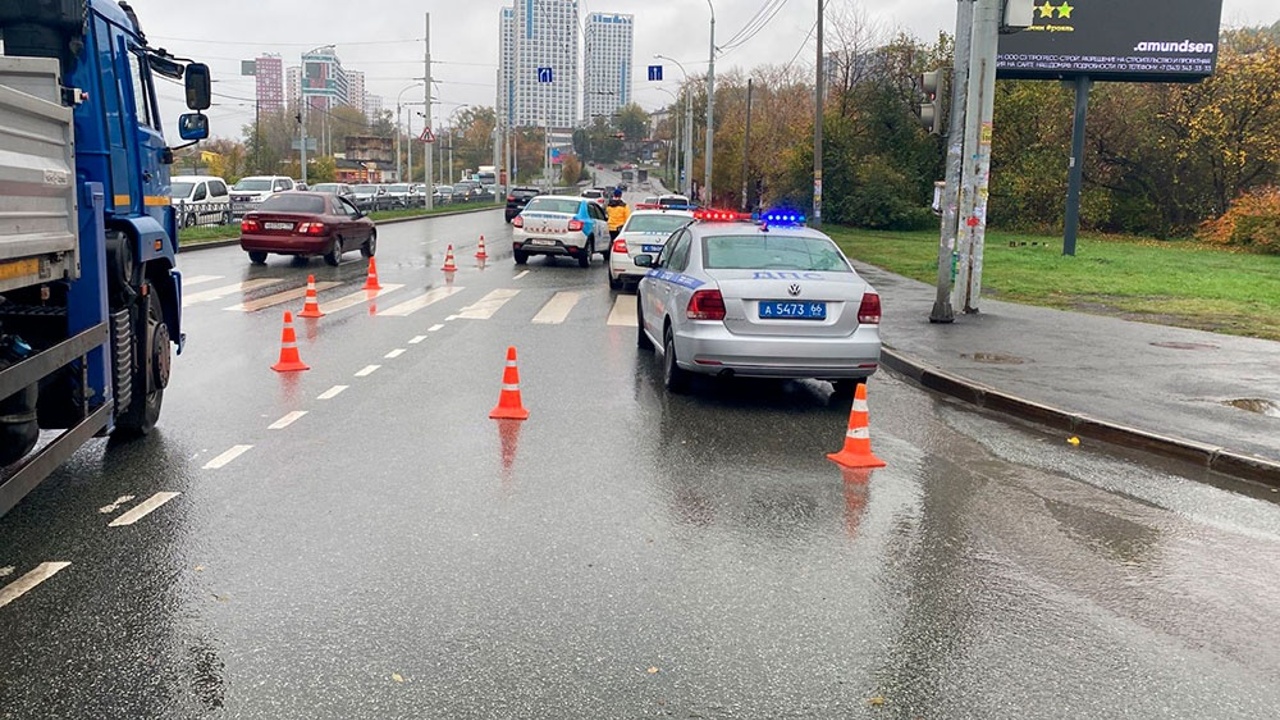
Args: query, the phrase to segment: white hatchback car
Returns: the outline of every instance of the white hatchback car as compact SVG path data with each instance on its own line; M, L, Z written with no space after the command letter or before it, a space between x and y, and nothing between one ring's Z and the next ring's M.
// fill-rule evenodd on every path
M582 197L546 195L533 198L513 220L513 257L516 264L525 264L531 255L566 256L576 259L581 267L588 268L592 253L601 252L608 261L610 248L608 222L603 209L593 200Z
M621 290L627 282L638 282L648 270L635 264L634 257L643 253L657 256L671 234L693 221L694 215L686 210L636 210L629 217L612 246L608 266L608 281L611 289Z

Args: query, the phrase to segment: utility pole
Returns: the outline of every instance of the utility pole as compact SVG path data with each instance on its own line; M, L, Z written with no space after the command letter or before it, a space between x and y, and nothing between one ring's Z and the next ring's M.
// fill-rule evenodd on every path
M431 124L432 110L431 94L432 86L432 74L430 50L430 13L425 13L425 34L424 41L425 45L424 66L425 70L424 97L425 108L424 113L425 121L428 132ZM427 189L425 205L427 210L433 209L434 203L434 195L432 183L432 155L428 146L424 151L425 160L424 173L424 181Z
M712 188L713 159L714 147L714 108L715 56L716 48L714 43L715 33L715 15L712 0L707 0L711 11L709 60L707 82L706 136L705 141L704 175L703 196L704 200L703 205L708 207L713 203Z
M1075 106L1072 141L1072 151L1070 160L1067 204L1065 214L1063 255L1075 256L1079 222L1079 209L1083 175L1083 157L1085 145L1086 120L1089 94L1093 81L1087 76L1080 76L1074 79Z
M411 109L408 115L406 129L406 145L407 149L406 172L408 178L407 182L413 182L412 154L412 149L414 138L412 131L412 118L414 113Z
M301 92L301 100L299 112L299 119L301 127L300 157L301 175L301 183L307 184L307 161L306 157L307 135L307 101L305 92Z
M820 228L822 224L823 138L824 112L824 72L825 68L823 44L824 22L824 0L817 0L818 4L816 27L816 51L817 55L815 89L813 193L813 207L811 225L816 228Z
M953 258L956 251L959 187L963 161L965 132L965 116L974 6L974 0L957 0L957 13L952 77L950 81L951 96L945 181L941 203L941 226L938 257L937 294L930 318L931 323L953 323L954 312L951 302Z
M956 284L952 296L952 304L966 313L977 313L980 294L988 198L988 189L992 138L997 45L1001 15L1001 0L976 0L974 9L971 52L965 113L965 154L963 159L959 205L959 228Z
M741 207L744 212L750 211L748 193L750 144L753 86L753 80L749 77L747 88L746 116L743 151Z
M396 140L395 148L396 154L396 166L397 170L396 177L397 182L404 182L401 159L401 135L402 109L400 103L397 101L395 130Z

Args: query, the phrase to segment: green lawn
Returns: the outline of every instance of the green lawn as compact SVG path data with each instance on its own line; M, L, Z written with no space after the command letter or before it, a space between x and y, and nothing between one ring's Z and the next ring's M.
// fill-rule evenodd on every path
M179 246L190 246L223 240L239 238L239 224L233 223L229 225L187 228L179 230ZM411 217L451 214L474 209L501 207L495 203L470 203L455 205L447 205L434 208L430 211L420 208L377 211L368 216L375 221Z
M987 235L984 253L983 290L984 297L1218 332L1280 340L1280 257L1234 252L1189 241L1165 242L1134 238L1080 237L1075 257L1062 256L1062 238L993 231ZM828 228L828 232L851 257L930 284L936 283L938 242L937 231L915 233L877 232L843 228Z

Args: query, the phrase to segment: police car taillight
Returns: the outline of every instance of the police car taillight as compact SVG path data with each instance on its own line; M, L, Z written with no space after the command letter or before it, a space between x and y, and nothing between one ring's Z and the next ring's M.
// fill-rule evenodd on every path
M523 221L522 216L517 215L512 221L513 227L519 228L523 228Z
M692 296L689 302L686 314L689 319L698 320L723 320L726 314L726 310L723 298L719 290L697 290Z
M625 240L620 238L613 243L612 250L613 253L626 254L628 253L628 248Z
M858 322L864 324L879 324L881 320L881 304L879 295L872 292L864 292L858 313Z

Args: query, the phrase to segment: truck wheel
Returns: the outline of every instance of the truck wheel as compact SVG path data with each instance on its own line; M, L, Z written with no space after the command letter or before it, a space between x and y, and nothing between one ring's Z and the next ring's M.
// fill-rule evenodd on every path
M267 259L268 253L264 251L248 251L248 256L252 264L257 265L265 265Z
M125 437L140 437L146 435L154 428L160 414L164 391L169 379L171 352L171 345L168 327L164 323L159 298L153 290L147 295L145 323L136 332L137 351L135 355L137 366L133 369L131 402L126 412L117 418L115 434ZM147 357L151 357L151 373L147 372Z
M330 251L324 255L324 261L329 265L335 267L339 266L343 252L342 241L340 237L334 239L332 247Z

